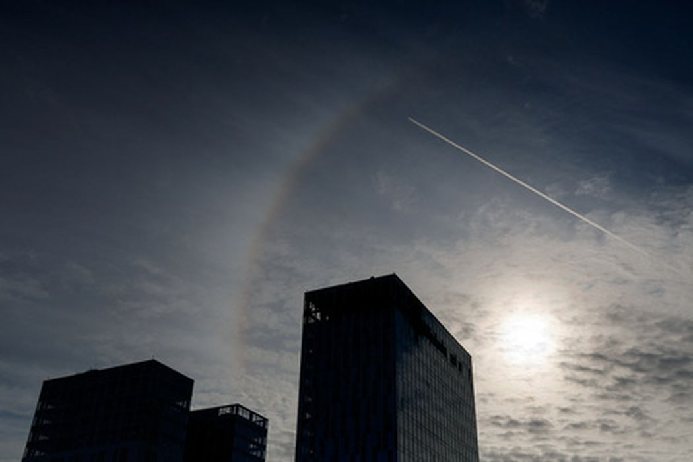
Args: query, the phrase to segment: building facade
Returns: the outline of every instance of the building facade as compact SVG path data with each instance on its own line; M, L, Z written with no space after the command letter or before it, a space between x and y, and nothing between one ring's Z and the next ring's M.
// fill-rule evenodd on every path
M305 294L295 462L478 462L477 434L471 356L395 274L309 292Z
M193 386L193 380L155 360L141 362L100 370L92 370L79 374L45 381L42 387L22 462L85 462L89 461L148 462L179 462L183 460L186 430Z
M185 462L264 462L265 458L268 427L268 420L264 417L239 404L230 405L192 411L190 415L185 453Z

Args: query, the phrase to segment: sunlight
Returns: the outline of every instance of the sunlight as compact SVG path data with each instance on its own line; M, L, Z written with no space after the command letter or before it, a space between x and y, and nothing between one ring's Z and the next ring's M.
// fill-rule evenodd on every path
M509 361L516 363L539 363L544 361L552 349L552 339L550 325L546 316L530 313L516 313L502 321L501 332L501 347Z

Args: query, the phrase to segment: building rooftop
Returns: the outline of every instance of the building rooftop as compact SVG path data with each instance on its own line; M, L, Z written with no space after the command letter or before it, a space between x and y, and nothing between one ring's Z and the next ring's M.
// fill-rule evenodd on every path
M196 410L191 411L191 416L203 416L206 418L222 418L230 416L237 416L247 420L263 428L267 428L268 424L268 419L258 413L253 411L238 403L226 405Z
M192 381L193 379L164 364L155 359L150 359L137 362L100 369L93 368L85 371L76 373L71 375L63 376L46 380L46 382L51 382L72 379L81 376L88 376L94 374L117 374L126 371L134 371L138 369L143 370L159 369L168 373L173 373Z

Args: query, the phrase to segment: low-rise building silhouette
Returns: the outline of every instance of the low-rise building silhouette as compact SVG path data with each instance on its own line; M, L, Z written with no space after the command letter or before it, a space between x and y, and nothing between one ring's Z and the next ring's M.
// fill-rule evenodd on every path
M186 444L185 457L185 462L261 462L265 460L268 425L268 420L264 417L239 404L230 405L192 411L190 415Z
M189 412L194 380L155 360L149 360L100 370L92 370L70 376L48 380L43 383L22 462L184 462L261 462L265 460L268 419L239 404Z
M389 275L305 293L295 462L361 461L366 462L478 462L477 433L471 356L396 275Z
M146 361L99 370L93 370L70 376L45 381L43 383L22 462L121 461L182 461L193 384L193 380L155 360Z

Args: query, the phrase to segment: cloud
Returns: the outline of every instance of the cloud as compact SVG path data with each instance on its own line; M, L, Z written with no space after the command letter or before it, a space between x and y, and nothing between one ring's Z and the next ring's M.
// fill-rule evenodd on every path
M17 276L13 278L0 278L0 299L7 301L11 301L19 299L40 299L45 298L49 295L41 283L41 282L29 276Z
M70 261L64 265L59 278L61 283L64 285L67 290L73 289L74 290L81 290L90 285L94 284L96 278L92 270L91 270L83 265Z
M376 176L376 185L378 193L391 202L392 207L395 211L404 212L411 211L412 207L416 204L416 196L414 188L410 185L406 184L402 180L384 172L379 172Z
M523 0L524 6L531 18L543 18L546 14L548 10L550 4L550 0Z
M691 188L662 179L659 187L652 182L649 154L624 162L622 156L642 152L642 142L624 128L643 88L664 106L673 99L661 82L630 77L625 69L605 70L593 62L552 62L518 53L521 74L508 92L497 93L498 85L484 86L458 71L450 81L465 91L429 91L415 102L419 109L441 119L441 131L483 147L477 150L537 187L554 188L584 214L647 250L651 258L641 256L558 210L550 210L500 177L485 175L469 163L400 126L401 121L374 124L366 110L340 139L368 140L360 150L346 143L326 147L268 231L253 288L248 340L261 370L277 368L287 381L266 393L296 396L287 358L280 360L262 351L280 348L287 354L298 351L301 291L395 271L456 335L473 356L482 459L493 461L628 461L676 460L676 454L690 451L690 444L675 437L687 431L690 412L686 407L691 348L690 310L693 249ZM539 365L512 366L505 363L499 332L502 317L519 312L536 312L550 319L557 350ZM270 461L290 457L296 410L284 405L274 417L278 444L270 441ZM548 1L526 6L545 15ZM395 153L365 148L382 143ZM368 203L388 204L375 210ZM347 151L350 166L342 165Z
M53 41L43 54L24 46L24 72L52 97L17 101L6 135L20 148L4 187L16 201L2 234L0 295L4 321L0 330L0 441L15 441L0 448L2 454L20 454L42 379L154 356L196 379L195 407L240 401L270 418L269 461L290 460L293 454L302 291L395 271L473 354L482 459L490 461L690 461L693 330L690 307L693 264L693 191L689 182L692 100L688 89L631 69L605 63L576 45L563 46L564 30L541 37L552 46L528 49L525 38L492 28L464 36L450 35L443 43L399 41L368 18L357 33L346 34L317 17L310 27L296 29L292 18L274 14L229 28L223 19L201 32L194 26L173 38L159 34L160 17L129 39L149 45L145 53L82 54L63 39ZM440 130L646 250L650 257L642 257L492 173L483 171L411 131L403 118L413 110ZM500 329L504 316L527 311L547 317L556 348L544 361L530 366L506 363ZM94 87L62 87L44 76L70 75L70 69L117 77ZM278 189L282 196L254 252L255 278L242 287L250 245ZM230 334L242 315L249 317L242 348L248 369L234 367L235 344ZM533 18L547 17L550 1L514 1L507 4ZM87 42L123 51L110 33ZM312 161L293 172L291 164L310 149L318 149ZM247 314L236 311L237 292L249 290ZM278 24L296 32L288 42L269 29ZM287 171L296 173L292 187L277 189ZM377 30L377 47L363 36L368 29ZM52 153L72 153L36 167ZM98 26L80 11L80 24ZM210 24L202 12L195 24Z
M601 199L607 199L612 191L609 179L609 175L601 174L589 179L580 181L574 195L581 196L588 196Z
M547 15L551 1L549 0L505 0L506 8L512 11L518 11L532 19L543 19Z
M553 428L553 424L549 421L545 419L538 419L520 420L507 416L500 416L496 415L489 418L488 423L490 425L506 429L521 431L534 434L545 434Z
M615 437L620 441L619 451L629 460L652 460L644 446L672 452L686 447L682 441L657 443L650 430L656 428L655 435L674 435L686 428L680 422L689 415L683 404L690 390L691 344L692 325L687 314L681 311L680 300L690 298L690 288L679 284L676 273L650 267L652 263L574 222L566 224L549 217L516 209L509 199L497 199L448 223L451 228L465 227L459 238L444 241L422 238L413 242L376 231L365 235L355 226L314 228L294 223L277 223L276 241L271 237L261 264L257 318L252 322L255 341L265 345L271 337L286 338L286 326L297 322L301 299L295 296L292 303L271 303L296 287L313 288L395 270L454 333L474 357L481 449L486 460L608 460ZM615 213L597 210L621 232L639 235L640 243L659 252L658 258L671 259L679 249L661 236L687 229L690 209L674 199L682 190L671 190L669 196L653 195L637 209ZM502 315L530 309L552 317L557 350L544 366L509 369L499 354L497 321ZM289 442L294 420L292 415L281 424L284 441ZM491 443L501 438L512 443L512 447L504 450ZM355 243L370 251L355 253L351 250ZM544 450L532 449L543 443L550 444ZM290 336L293 349L298 338Z

